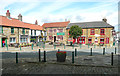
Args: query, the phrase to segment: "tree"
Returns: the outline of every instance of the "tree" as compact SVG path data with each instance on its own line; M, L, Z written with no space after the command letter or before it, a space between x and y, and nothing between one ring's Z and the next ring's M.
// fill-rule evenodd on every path
M77 25L75 25L69 28L71 29L69 31L70 37L73 37L73 39L77 38L77 37L82 35L82 28Z

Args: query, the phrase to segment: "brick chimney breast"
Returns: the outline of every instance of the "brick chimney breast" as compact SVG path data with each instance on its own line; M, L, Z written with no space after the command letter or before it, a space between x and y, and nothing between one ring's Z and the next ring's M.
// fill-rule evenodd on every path
M38 25L37 19L35 22L35 25Z
M18 16L18 20L22 21L22 15L20 13Z
M10 14L9 10L7 10L6 15L7 18L10 18Z
M105 22L107 22L107 19L105 18L101 19Z

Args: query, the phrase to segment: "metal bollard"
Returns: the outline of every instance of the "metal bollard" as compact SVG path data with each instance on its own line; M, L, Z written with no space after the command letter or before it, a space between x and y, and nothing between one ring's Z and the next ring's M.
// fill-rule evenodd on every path
M74 48L74 43L73 45L73 50Z
M80 47L81 49L81 45L80 43Z
M94 45L94 48L96 48L96 45Z
M105 48L103 48L103 55L105 55Z
M8 44L7 46L7 52L8 50Z
M18 52L16 52L16 63L18 63Z
M74 63L74 52L72 52L72 63Z
M64 50L65 48L65 43L64 45Z
M44 51L44 62L46 62L46 51Z
M75 56L77 56L77 49L75 47Z
M89 49L89 45L88 43L88 47Z
M115 53L116 55L116 50L117 48L115 46Z
M60 50L61 49L58 49L58 53Z
M20 51L21 49L21 44L20 46Z
M90 50L90 56L92 56L92 47Z
M32 47L32 51L33 49L33 43L31 47Z
M113 65L113 51L111 54L111 65Z
M54 49L56 49L56 45L54 45Z
M39 48L39 63L41 60L41 52Z

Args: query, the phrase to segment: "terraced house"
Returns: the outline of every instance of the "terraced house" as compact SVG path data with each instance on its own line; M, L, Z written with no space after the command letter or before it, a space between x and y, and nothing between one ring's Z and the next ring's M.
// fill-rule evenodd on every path
M115 28L111 25L107 23L107 19L105 18L103 19L102 20L102 21L87 22L75 23L70 23L67 27L67 32L68 34L67 39L68 43L73 40L73 39L69 37L69 30L71 26L77 25L82 28L83 33L81 37L80 35L76 41L78 41L78 43L85 44L90 44L99 45L103 45L112 46L114 41L112 32L114 29Z
M70 22L71 21L68 21L64 22L57 22L49 23L45 23L41 26L44 27L47 32L47 36L46 40L49 41L54 42L59 41L61 43L66 44L67 33L66 32L66 28Z
M6 15L7 16L4 16L0 15L0 22L1 20L0 25L0 42L1 42L0 46L3 47L2 43L5 42L5 44L8 44L6 46L11 44L18 43L29 43L30 41L31 36L29 35L29 31L32 30L37 30L41 31L42 29L42 27L38 25L28 23L22 22L22 15L20 14L18 15L18 19L12 18L10 15L10 13L8 9Z

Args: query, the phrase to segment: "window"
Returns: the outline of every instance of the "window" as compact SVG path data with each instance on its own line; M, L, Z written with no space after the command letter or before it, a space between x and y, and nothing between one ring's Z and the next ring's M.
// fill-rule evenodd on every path
M36 30L34 30L34 35L36 35Z
M105 35L105 30L104 29L100 29L100 35Z
M100 43L104 44L104 38L100 38Z
M25 34L25 28L22 29L22 34Z
M32 34L32 29L31 31L31 36Z
M95 30L93 29L91 29L91 31L90 35L94 35L95 34Z
M106 38L106 44L109 44L109 38Z
M52 40L54 38L51 36L49 36L49 40Z
M62 35L58 35L57 38L58 39L63 40L63 36Z
M57 29L57 32L63 32L63 29Z
M11 34L14 34L14 29L15 28L11 27Z
M22 38L24 37L20 38L20 42L23 43L23 42L27 42L27 38Z
M3 28L4 27L0 26L0 33L3 33Z
M56 32L56 29L54 29L54 32Z
M52 29L49 29L50 34L52 31Z
M10 39L10 43L16 43L16 41L15 37L11 37Z
M88 38L88 43L92 43L92 38Z

